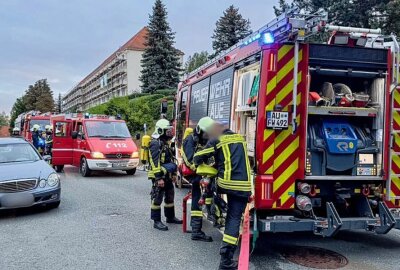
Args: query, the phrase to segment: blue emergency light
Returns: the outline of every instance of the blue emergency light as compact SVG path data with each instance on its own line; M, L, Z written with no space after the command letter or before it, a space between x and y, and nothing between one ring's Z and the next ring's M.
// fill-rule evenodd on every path
M274 37L272 33L270 32L266 32L262 34L262 43L265 44L270 44L274 43Z

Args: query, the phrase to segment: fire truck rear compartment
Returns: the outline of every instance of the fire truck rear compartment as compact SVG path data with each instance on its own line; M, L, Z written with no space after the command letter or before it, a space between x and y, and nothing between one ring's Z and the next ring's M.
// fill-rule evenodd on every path
M310 45L309 62L309 92L318 93L313 97L309 97L307 125L307 144L304 179L295 181L295 207L292 211L286 210L258 211L257 222L260 231L280 232L309 231L325 236L332 236L340 230L353 229L362 229L379 233L386 233L393 228L400 228L400 217L390 212L384 201L387 172L383 172L383 156L383 146L385 114L385 98L387 63L387 51L367 48L355 48L321 45ZM324 100L317 102L318 94Z

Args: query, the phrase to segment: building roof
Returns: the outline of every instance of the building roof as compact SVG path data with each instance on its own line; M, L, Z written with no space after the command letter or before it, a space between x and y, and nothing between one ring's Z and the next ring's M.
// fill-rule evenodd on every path
M99 66L82 80L79 82L78 86L85 83L87 80L99 71L103 69L106 65L113 61L117 56L118 53L127 50L144 51L146 47L145 45L146 37L148 33L148 27L144 27L137 33L127 42L112 54Z
M129 40L117 50L113 53L105 60L94 70L88 75L83 79L74 87L63 96L66 97L71 93L75 90L74 89L84 84L94 75L100 71L117 57L118 53L122 52L126 50L140 51L144 51L146 48L146 37L148 34L148 28L145 26ZM178 54L180 55L184 55L185 54L181 51L177 49Z

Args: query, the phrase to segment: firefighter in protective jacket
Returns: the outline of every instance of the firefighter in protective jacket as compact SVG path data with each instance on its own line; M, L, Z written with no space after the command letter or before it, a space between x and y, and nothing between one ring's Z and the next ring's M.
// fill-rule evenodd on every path
M164 198L164 213L166 218L166 222L169 223L181 224L183 222L175 217L174 202L174 186L173 182L177 171L177 166L174 160L174 153L170 147L169 143L172 138L172 128L168 120L162 119L157 121L149 148L149 158L150 164L148 176L151 181L152 179L153 185L151 195L152 202L151 203L151 218L154 222L154 228L164 231L168 230L168 228L161 220L161 205Z
M251 171L249 159L247 153L247 149L246 142L242 136L233 132L226 128L217 139L213 139L209 141L204 149L194 154L194 162L197 166L206 162L211 157L215 157L215 164L218 171L217 180L218 192L227 195L228 207L222 246L220 250L221 260L219 269L237 269L237 263L232 259L237 246L240 226L242 216L251 194Z
M182 157L185 164L188 167L193 171L196 171L196 168L193 162L193 158L196 151L203 148L206 144L209 138L209 133L214 124L214 120L209 117L202 117L199 121L194 132L186 137L183 142L182 151ZM191 239L196 240L209 242L213 241L211 237L206 235L202 230L202 221L203 217L202 208L199 204L199 201L201 197L201 193L200 182L202 179L201 175L193 174L194 175L187 176L186 179L191 182L192 187L191 222L192 232ZM206 204L210 204L212 202L208 201L212 198L206 198L206 203Z

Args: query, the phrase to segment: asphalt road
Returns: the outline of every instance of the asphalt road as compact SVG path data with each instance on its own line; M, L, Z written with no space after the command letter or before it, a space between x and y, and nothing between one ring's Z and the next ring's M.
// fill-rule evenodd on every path
M150 185L142 171L133 176L128 176L123 173L100 173L88 178L82 178L75 167L67 167L62 176L62 203L58 209L47 211L36 209L0 212L0 226L1 230L0 245L0 269L44 269L144 269L216 269L219 261L218 249L223 235L206 223L205 231L214 237L214 243L191 242L190 235L182 234L181 225L172 225L167 233L154 230L149 215L149 193ZM398 261L400 250L400 233L392 231L388 235L379 236L364 232L343 232L333 239L325 239L308 234L268 234L261 237L251 257L251 269L311 269L292 262L302 258L302 263L313 263L317 266L330 260L335 260L325 255L326 249L345 256L336 260L346 265L342 269L382 270L391 269L400 269ZM177 216L181 217L181 201L187 190L176 190ZM322 255L316 255L314 250L309 250L303 246L324 248Z

